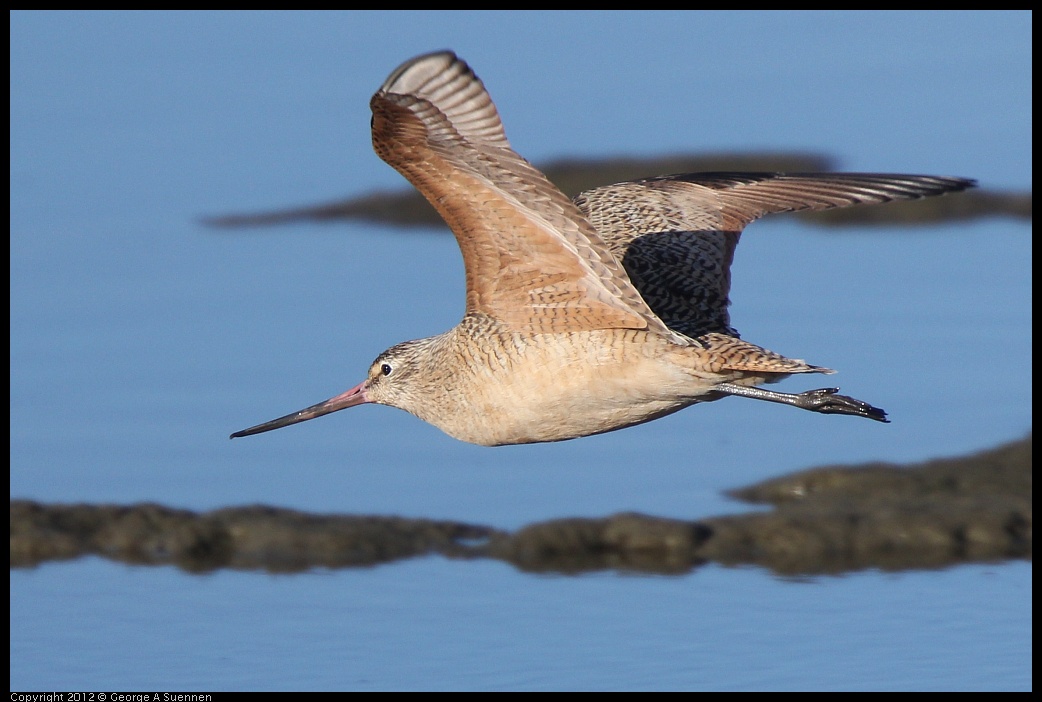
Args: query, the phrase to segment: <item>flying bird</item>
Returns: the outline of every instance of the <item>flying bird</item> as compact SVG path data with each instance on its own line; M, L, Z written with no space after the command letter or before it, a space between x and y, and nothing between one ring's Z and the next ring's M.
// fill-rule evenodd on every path
M759 387L799 373L834 373L831 369L789 358L741 339L729 317L730 267L743 227L765 214L918 198L967 189L975 182L965 178L867 173L808 173L726 172L671 175L598 187L571 200L511 148L495 105L470 67L450 51L417 56L396 69L371 99L374 151L409 180L432 204L452 230L464 257L466 284L466 314L457 326L437 336L399 343L377 356L363 382L335 397L289 415L231 434L232 438L261 433L369 402L401 408L460 440L486 446L558 441L611 431L650 421L695 404L738 395L826 414L846 414L887 423L886 411L827 387L791 394Z

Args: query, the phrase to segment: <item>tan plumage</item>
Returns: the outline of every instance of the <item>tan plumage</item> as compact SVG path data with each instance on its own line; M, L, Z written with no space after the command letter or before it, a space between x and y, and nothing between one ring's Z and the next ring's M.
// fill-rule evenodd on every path
M572 202L510 147L492 99L468 66L448 51L418 57L397 68L371 100L374 150L424 194L450 226L462 251L466 272L466 312L461 324L441 335L396 345L376 358L364 382L341 395L301 411L237 433L233 437L264 432L369 401L403 408L462 440L487 445L562 440L626 427L730 394L784 403L818 412L849 414L886 421L884 411L826 388L793 395L753 387L797 373L833 371L776 354L740 339L729 320L730 264L743 226L764 214L924 197L971 187L972 180L927 176L874 174L709 173L668 176L606 186L582 193Z
M456 235L466 263L467 313L486 313L519 332L560 332L610 328L651 328L668 333L628 280L621 265L605 248L591 225L581 215L574 204L538 171L510 148L494 105L481 84L466 65L448 52L424 56L397 69L371 100L373 142L376 153L403 174L431 202Z

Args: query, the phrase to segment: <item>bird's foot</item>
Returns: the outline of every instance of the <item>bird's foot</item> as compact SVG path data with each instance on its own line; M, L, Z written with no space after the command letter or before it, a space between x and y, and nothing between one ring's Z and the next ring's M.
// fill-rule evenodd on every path
M807 410L827 414L844 414L864 417L880 422L889 423L886 411L852 397L837 394L840 388L819 388L794 395L794 405Z

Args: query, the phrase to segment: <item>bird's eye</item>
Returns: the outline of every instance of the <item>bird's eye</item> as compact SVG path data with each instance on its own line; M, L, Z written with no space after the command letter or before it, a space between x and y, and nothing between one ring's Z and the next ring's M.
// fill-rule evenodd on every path
M381 367L381 371L385 377L386 376L390 375L392 371L391 365L387 363L383 363Z

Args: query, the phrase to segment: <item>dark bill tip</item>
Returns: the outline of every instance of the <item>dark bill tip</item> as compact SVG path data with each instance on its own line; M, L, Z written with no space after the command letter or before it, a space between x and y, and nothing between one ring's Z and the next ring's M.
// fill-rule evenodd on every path
M325 415L336 411L368 402L363 382L340 395L283 417L266 422L231 434L231 439L263 433Z

